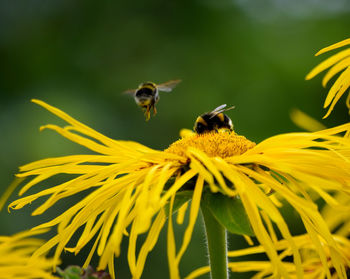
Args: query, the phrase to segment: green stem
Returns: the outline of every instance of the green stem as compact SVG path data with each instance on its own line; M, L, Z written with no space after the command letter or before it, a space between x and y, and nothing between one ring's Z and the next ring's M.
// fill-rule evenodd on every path
M216 219L211 212L204 204L201 208L204 220L208 245L209 260L209 264L211 269L211 279L228 279L227 249L227 245L226 230Z

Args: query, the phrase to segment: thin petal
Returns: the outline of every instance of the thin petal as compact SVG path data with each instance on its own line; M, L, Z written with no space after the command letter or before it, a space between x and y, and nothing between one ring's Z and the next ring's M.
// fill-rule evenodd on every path
M170 202L170 209L168 221L167 245L168 263L169 267L170 277L172 279L180 279L180 277L178 269L176 263L176 248L175 239L172 220L172 210L174 202L175 196L175 195L171 197Z
M166 220L166 216L164 210L162 210L158 215L154 221L150 230L148 233L146 240L141 248L137 261L136 268L136 273L133 278L140 278L143 271L143 270L148 253L152 250L156 243L158 239L159 235L160 232L163 227Z
M176 221L179 225L183 224L186 212L187 212L187 210L189 202L187 202L183 204L179 209L177 213L177 217Z
M342 60L333 66L326 74L322 80L322 85L325 87L330 79L336 75L336 74L350 66L350 57L349 57Z
M193 279L210 272L210 267L208 266L204 266L206 267L202 267L197 269L193 271L188 275L183 279Z
M314 55L316 55L317 56L324 53L334 49L342 47L346 45L349 45L350 43L350 39L345 39L345 40L338 42L322 49Z
M305 79L308 80L312 79L314 77L320 73L333 65L343 59L349 56L350 54L350 49L346 49L330 57L324 61L322 62L313 69L310 72L306 77Z
M176 256L176 265L179 265L179 263L190 242L192 235L195 223L196 223L197 218L200 206L200 202L201 200L204 182L203 178L200 176L198 176L196 184L194 190L191 205L189 220L189 223L186 228L182 244L178 253Z
M298 109L293 109L290 114L290 116L293 122L299 127L307 131L311 131L312 132L326 129L326 126L320 122Z
M350 76L350 67L341 74L330 90L325 101L324 106L325 107L329 106L327 113L323 118L327 118L333 109L335 105L342 96L346 91L348 88L349 90L350 82L349 80Z

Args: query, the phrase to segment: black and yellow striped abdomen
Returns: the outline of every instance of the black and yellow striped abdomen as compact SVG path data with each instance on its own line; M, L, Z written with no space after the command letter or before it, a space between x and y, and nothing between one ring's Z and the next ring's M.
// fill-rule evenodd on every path
M146 83L141 84L137 90L136 89L135 95L134 97L136 102L139 106L144 107L151 105L154 105L159 100L159 96L157 88L155 83L150 82L146 82Z
M231 120L228 116L223 113L213 114L215 113L205 113L197 118L194 127L194 131L199 134L207 132L216 131L220 129L225 128L232 131L233 129L233 125Z

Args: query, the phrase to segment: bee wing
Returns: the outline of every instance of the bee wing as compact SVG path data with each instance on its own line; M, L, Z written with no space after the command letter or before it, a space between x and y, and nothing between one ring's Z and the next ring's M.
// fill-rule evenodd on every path
M172 89L176 87L177 84L181 82L181 80L170 80L170 81L160 84L157 85L157 87L159 91L168 92L172 91Z
M212 113L217 112L223 110L226 106L226 104L223 104L219 106L212 111Z
M220 113L222 113L222 112L230 110L235 108L235 106L230 106L232 107L225 108L226 106L226 104L222 104L224 105L221 105L213 110L214 111L210 112L211 116L210 119L214 117Z
M135 94L135 93L137 89L129 89L127 90L122 92L123 94L127 94L131 95Z

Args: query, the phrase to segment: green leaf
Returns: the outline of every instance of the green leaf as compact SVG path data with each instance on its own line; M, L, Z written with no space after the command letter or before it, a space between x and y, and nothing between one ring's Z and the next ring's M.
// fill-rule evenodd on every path
M173 214L185 203L189 201L192 197L193 193L193 191L181 191L177 193L176 194L172 211ZM170 201L169 203L165 205L165 210L166 216L169 216L169 211Z
M206 192L203 196L202 205L207 207L212 213L219 223L226 228L229 232L240 235L245 234L245 235L254 236L254 233L251 227L249 220L242 203L239 198L231 198L221 194L217 193Z

